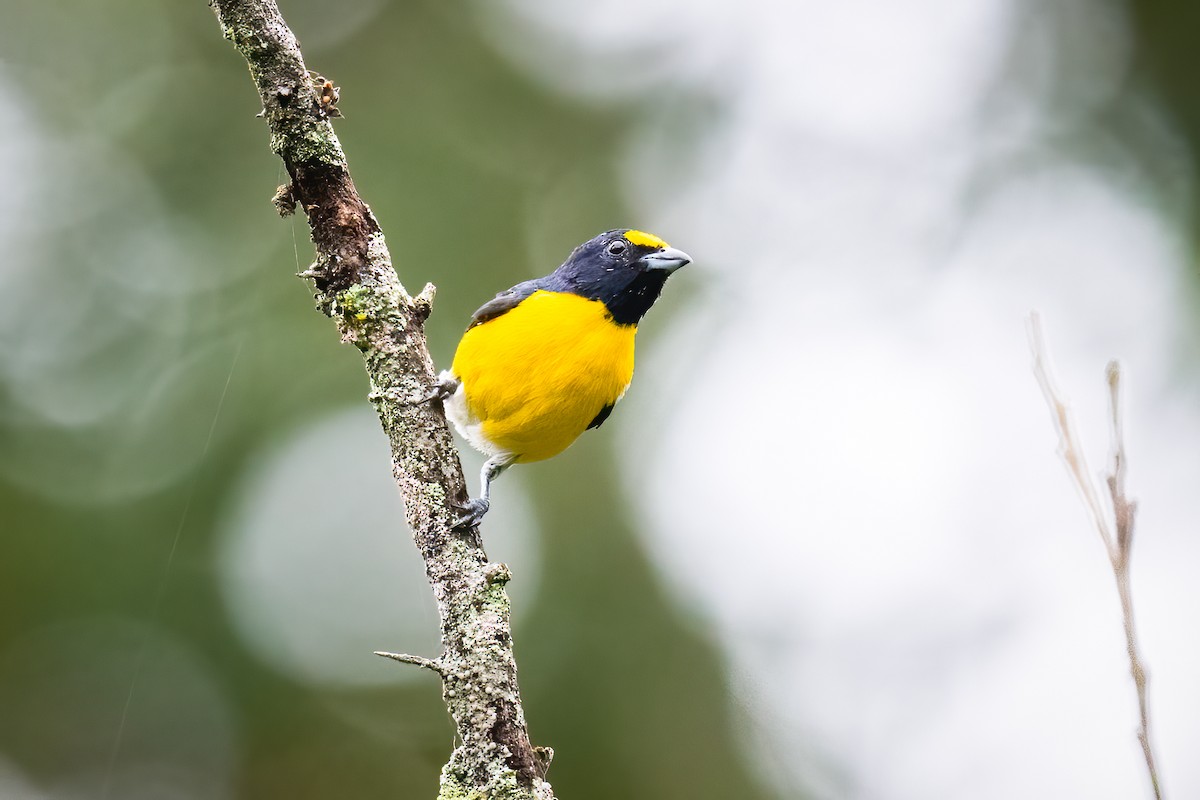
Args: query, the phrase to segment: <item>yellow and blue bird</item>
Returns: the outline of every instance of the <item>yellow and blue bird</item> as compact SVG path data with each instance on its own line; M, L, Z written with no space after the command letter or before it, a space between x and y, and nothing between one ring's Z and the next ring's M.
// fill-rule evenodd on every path
M450 369L442 372L434 396L443 400L448 419L472 446L489 456L481 471L481 495L467 502L456 528L476 526L489 508L490 483L512 464L540 461L562 453L584 430L600 427L629 387L634 371L634 345L638 323L657 299L668 277L692 259L652 234L632 229L614 229L601 234L575 248L566 261L548 276L520 283L478 308L459 344Z

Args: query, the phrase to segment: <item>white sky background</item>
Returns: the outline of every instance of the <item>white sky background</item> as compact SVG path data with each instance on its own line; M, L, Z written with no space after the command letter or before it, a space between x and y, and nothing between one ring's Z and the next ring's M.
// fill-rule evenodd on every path
M732 4L608 0L512 1L492 18L497 47L554 87L611 107L644 95L643 126L627 145L627 197L638 224L659 233L697 258L676 280L703 286L670 332L649 320L631 403L644 406L618 421L633 457L625 467L652 553L684 602L714 622L758 740L746 743L786 795L807 787L826 797L895 799L1148 796L1117 601L1103 551L1055 454L1056 436L1031 372L1023 319L1032 307L1042 310L1064 390L1073 398L1094 472L1107 459L1104 365L1116 355L1127 367L1129 488L1142 504L1132 574L1165 789L1174 797L1200 796L1197 616L1198 423L1196 383L1178 372L1186 348L1185 253L1169 221L1104 173L1043 146L1053 130L1082 121L1113 93L1128 64L1122 20L1097 4L1063 2L1022 28L1012 3L915 0L903 4L748 1ZM699 145L676 108L687 94L704 96L720 123ZM1150 110L1164 159L1181 159L1179 146ZM1129 155L1113 146L1110 165L1131 172Z

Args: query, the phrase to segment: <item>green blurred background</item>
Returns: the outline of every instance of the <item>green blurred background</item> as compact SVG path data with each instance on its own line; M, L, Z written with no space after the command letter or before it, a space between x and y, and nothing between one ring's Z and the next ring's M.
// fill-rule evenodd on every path
M378 591L356 611L412 599L414 607L378 609L386 620L417 613L408 641L378 623L357 649L325 653L324 660L349 662L350 678L299 678L264 661L231 621L219 574L222 522L257 454L338 410L367 408L361 359L314 309L307 286L291 276L309 263L312 250L303 224L280 221L267 200L280 179L246 70L203 2L26 3L5 9L0 58L6 81L23 84L6 144L13 170L30 176L4 207L17 240L5 258L4 378L0 379L0 526L0 755L38 788L80 797L432 797L454 739L435 681L374 660L371 648L435 652L436 618L396 505L364 522L353 497L290 491L292 505L328 504L341 519L322 534L352 552L367 523L383 528L370 539L390 558ZM283 3L311 66L343 85L340 133L361 192L383 224L403 280L412 288L435 280L440 296L428 329L435 360L446 365L469 313L490 296L626 217L614 187L614 148L635 109L598 112L535 87L494 55L462 3ZM767 797L753 782L733 742L738 724L713 646L665 596L629 529L613 480L610 436L564 467L531 470L544 501L518 522L535 530L568 528L570 535L544 541L540 560L513 560L517 583L538 581L541 592L518 615L517 639L532 735L560 752L552 777L566 797ZM352 470L388 501L386 454L355 415L354 432L367 431L370 465L340 464L330 471ZM365 549L320 591L354 593L376 551ZM286 584L305 580L281 567L273 579ZM586 483L582 497L554 490Z
M298 278L312 256L304 223L279 219L268 200L281 178L245 67L202 1L6 0L0 32L0 78L6 87L5 176L0 192L0 692L0 798L228 798L432 797L454 738L433 678L374 658L372 648L434 654L436 615L388 479L385 442L372 425L358 352L341 345ZM605 93L543 81L514 53L537 51L542 64L573 60L571 46L522 16L467 2L282 0L310 66L342 86L338 131L360 190L382 224L401 278L411 290L433 280L440 290L428 330L435 362L447 365L468 314L497 290L551 269L577 242L619 224L649 228L694 255L698 269L678 275L646 324L642 339L663 338L686 309L706 306L715 320L754 234L712 254L681 235L703 226L678 208L648 221L629 202L631 132L649 116L675 120L666 175L702 157L720 160L736 104L722 103L722 87L663 79ZM797 746L766 755L742 693L734 691L722 631L667 580L648 554L625 465L649 459L621 416L556 461L506 473L485 535L492 557L511 563L522 688L533 740L558 752L549 777L564 799L855 796L838 757L800 725ZM1183 2L1099 3L1121 25L1127 68L1081 120L1070 117L1096 51L1070 37L1089 3L1004 3L1012 32L988 101L1001 106L1029 83L1029 41L1058 58L1036 75L1049 122L1038 150L1002 154L979 171L959 210L970 208L999 170L1064 152L1113 176L1139 204L1160 208L1189 263L1199 224L1191 200L1198 182L1200 11ZM668 73L675 32L632 8L609 13L657 45L618 61L630 72ZM1194 336L1172 354L1180 383L1195 384ZM825 764L818 788L788 774L793 757ZM643 399L672 391L672 374L638 377ZM663 405L640 405L639 431L664 424ZM767 523L795 521L772 489ZM671 194L672 180L660 180L641 195ZM1189 267L1178 291L1195 293L1195 271ZM771 26L772 5L758 4L759 24ZM704 357L684 347L680 370ZM469 476L480 460L464 453ZM746 341L765 352L778 343Z

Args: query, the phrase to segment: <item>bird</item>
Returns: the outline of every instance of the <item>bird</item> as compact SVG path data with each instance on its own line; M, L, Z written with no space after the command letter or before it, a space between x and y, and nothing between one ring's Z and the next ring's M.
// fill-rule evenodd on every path
M580 245L550 275L522 282L499 294L476 310L458 345L450 369L442 371L430 399L441 399L447 417L465 440L488 457L480 471L480 495L462 504L454 529L476 527L490 508L490 484L511 465L549 459L569 447L585 430L601 427L627 390L633 377L635 336L639 322L657 300L669 275L691 262L691 257L651 233L620 227L600 234Z

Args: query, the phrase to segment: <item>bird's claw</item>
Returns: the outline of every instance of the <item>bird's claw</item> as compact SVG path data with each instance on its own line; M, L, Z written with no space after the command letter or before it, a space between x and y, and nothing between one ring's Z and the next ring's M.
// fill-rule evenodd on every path
M444 381L439 381L428 393L420 396L409 403L413 405L422 405L436 401L443 402L453 396L457 388L457 383L451 383Z
M457 530L464 530L478 526L483 517L487 512L490 506L489 500L482 498L471 499L465 504L457 508L465 513L453 524L452 529Z
M436 401L444 401L449 395L443 391L440 386L429 393L419 397L413 405L422 405Z
M419 403L427 403L435 401L445 401L454 395L459 386L459 381L447 372L443 372L439 377L437 382L429 393L420 398Z

